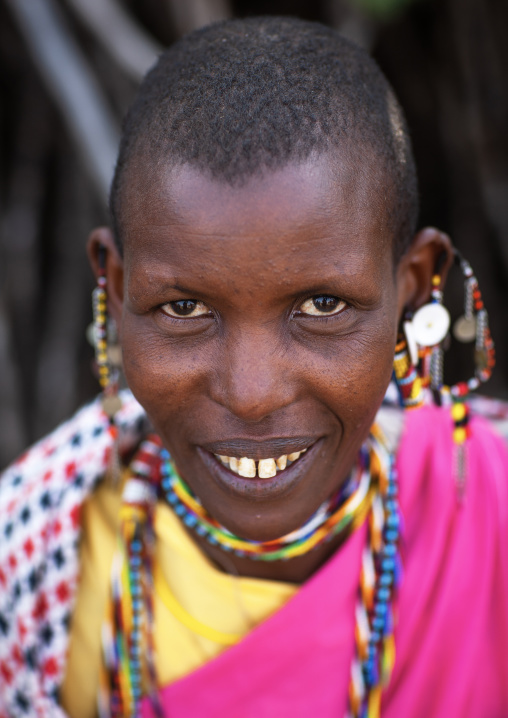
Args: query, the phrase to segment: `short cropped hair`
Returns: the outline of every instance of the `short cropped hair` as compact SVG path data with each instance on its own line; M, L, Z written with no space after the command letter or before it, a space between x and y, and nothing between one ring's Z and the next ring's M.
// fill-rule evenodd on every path
M266 169L277 169L292 161L305 160L312 153L324 153L364 144L370 152L367 156L382 164L394 234L394 256L398 259L409 245L415 232L418 215L418 193L415 167L405 119L393 91L374 60L362 49L333 30L320 24L287 17L258 17L216 23L185 36L170 47L146 76L126 117L110 197L110 208L116 242L121 250L121 205L130 163L134 155L158 164L191 164L224 182L237 184Z

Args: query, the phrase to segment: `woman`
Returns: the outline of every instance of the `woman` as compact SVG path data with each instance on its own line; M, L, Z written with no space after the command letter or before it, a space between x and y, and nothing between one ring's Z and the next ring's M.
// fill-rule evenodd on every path
M432 227L416 232L417 186L410 146L400 107L373 61L328 28L293 20L260 18L216 25L188 36L171 48L146 78L126 121L111 198L112 227L93 231L88 252L99 284L94 294L96 357L104 396L50 436L6 472L0 485L2 530L0 627L5 637L0 649L1 716L166 716L503 716L507 708L508 573L507 456L503 443L481 419L470 419L464 395L491 374L493 347L477 283L467 262L456 259L465 279L465 312L456 331L475 342L477 367L473 379L448 389L442 382L442 348L450 318L442 304L442 287L456 255L447 236ZM129 391L117 396L115 372L107 348L107 313L117 323ZM394 370L406 415L392 406L379 410Z

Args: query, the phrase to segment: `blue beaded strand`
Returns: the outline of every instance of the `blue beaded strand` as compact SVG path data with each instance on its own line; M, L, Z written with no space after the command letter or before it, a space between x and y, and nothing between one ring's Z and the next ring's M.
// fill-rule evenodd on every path
M370 690L379 684L383 643L384 638L393 632L393 616L392 601L394 593L399 584L400 576L400 562L398 546L400 535L401 520L397 497L398 493L398 486L397 475L393 457L389 456L389 467L386 492L382 497L384 514L383 539L383 546L374 559L378 566L376 584L374 589L373 606L370 616L370 635L367 654L367 658L362 662L362 671L366 689Z
M142 544L136 533L128 546L129 570L129 580L132 603L132 627L129 644L130 674L133 708L131 716L138 716L142 694L141 676L142 650L142 622L143 602L142 597L143 593L142 582Z

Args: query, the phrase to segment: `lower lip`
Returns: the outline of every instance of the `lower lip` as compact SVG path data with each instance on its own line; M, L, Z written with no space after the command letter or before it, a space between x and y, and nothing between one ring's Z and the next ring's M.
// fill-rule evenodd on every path
M198 453L215 482L230 495L244 499L260 501L280 498L288 494L298 485L305 475L318 452L322 440L318 440L291 465L271 478L263 479L242 477L228 469L211 453L197 446Z

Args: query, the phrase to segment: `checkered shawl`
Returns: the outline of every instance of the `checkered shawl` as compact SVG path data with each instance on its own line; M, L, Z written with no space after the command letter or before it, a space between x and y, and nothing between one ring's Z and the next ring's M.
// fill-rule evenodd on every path
M0 476L0 718L64 718L64 713L58 705L58 690L64 676L68 644L70 619L77 587L79 566L80 509L85 499L106 473L111 456L112 442L108 419L101 410L100 401L96 400L78 412L75 416L33 447ZM134 448L148 429L146 417L142 409L129 392L123 392L123 406L117 417L121 452Z

